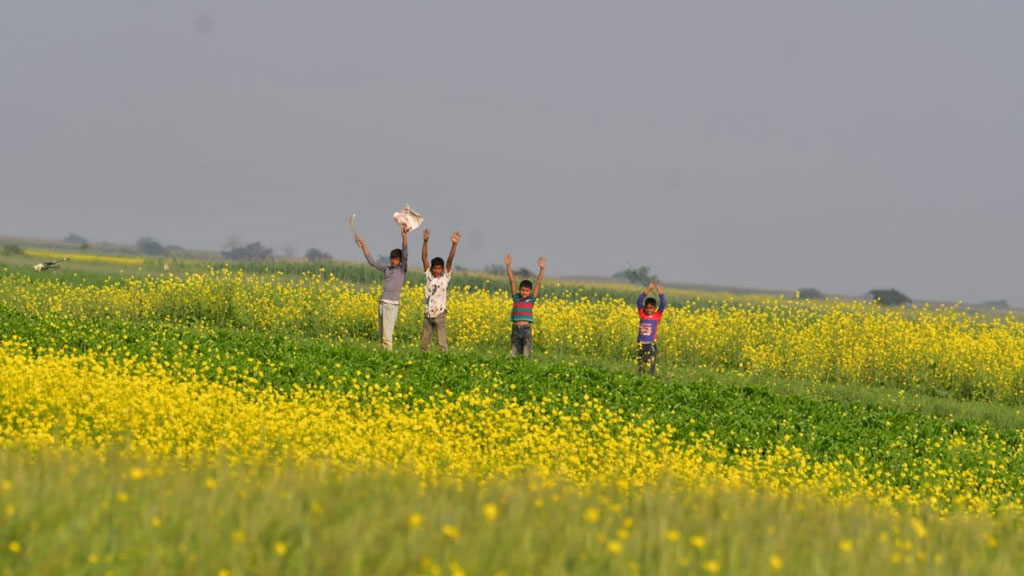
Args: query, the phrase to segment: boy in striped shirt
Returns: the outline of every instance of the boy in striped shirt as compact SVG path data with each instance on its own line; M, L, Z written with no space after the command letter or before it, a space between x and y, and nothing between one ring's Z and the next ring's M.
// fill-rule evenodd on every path
M516 356L524 356L528 358L532 357L532 328L534 303L539 295L541 282L545 271L546 263L544 257L538 258L539 272L535 286L528 280L521 281L517 291L514 277L511 267L511 257L507 253L505 260L513 303L511 315L512 326L511 341L511 355Z
M652 377L655 373L657 353L656 341L658 324L666 307L666 300L662 289L657 283L652 281L639 297L637 303L639 317L638 346L638 372L642 374L648 370ZM646 297L656 287L660 300L660 305L652 298Z

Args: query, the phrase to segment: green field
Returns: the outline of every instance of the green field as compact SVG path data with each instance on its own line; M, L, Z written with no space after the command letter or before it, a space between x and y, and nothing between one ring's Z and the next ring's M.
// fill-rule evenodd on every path
M656 378L635 374L627 338L601 340L602 321L587 307L601 298L628 318L636 289L551 283L545 294L560 306L539 311L536 359L508 358L504 334L457 325L449 355L418 351L416 310L400 320L397 350L388 354L375 345L372 303L378 289L366 266L244 265L213 273L208 262L176 261L169 276L155 260L130 269L100 261L54 274L21 273L26 257L4 256L0 269L0 574L337 574L890 574L1012 574L1024 564L1021 505L1024 501L1020 392L1014 373L949 372L960 387L941 386L939 368L909 385L896 365L871 366L872 382L840 377L798 377L790 364L751 366L765 341L736 343L736 358L700 348L711 336L686 319L712 310L762 327L764 314L788 322L804 305L671 291L667 342L677 342ZM1000 367L1020 361L1015 322L952 313L956 341L940 334L920 347L942 358L976 346ZM824 304L809 316L847 322L870 335L895 339L931 317L914 311L867 326L861 316ZM485 297L504 280L465 274L451 304L482 302L462 316L506 319L503 299ZM543 332L558 325L592 340L563 341ZM180 289L186 273L197 277L195 290ZM343 301L337 309L324 304L322 292Z

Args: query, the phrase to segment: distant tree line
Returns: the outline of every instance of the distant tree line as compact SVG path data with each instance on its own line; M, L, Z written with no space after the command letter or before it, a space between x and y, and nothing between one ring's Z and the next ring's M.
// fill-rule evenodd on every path
M274 259L274 249L264 246L261 242L243 243L231 236L228 241L226 249L219 253L224 259L235 261L251 261L266 262ZM144 236L136 241L135 250L139 253L149 256L165 256L172 252L185 251L181 247L164 245L152 237ZM316 248L310 248L305 255L305 259L312 263L322 263L334 261L332 255ZM72 234L64 239L85 240L79 236Z
M996 300L991 300L983 301L979 306L983 308L996 308L1007 309L1011 307L1006 299L998 299Z
M263 246L260 241L244 244L233 237L228 240L228 248L220 253L226 260L239 261L267 262L274 259L274 249ZM647 266L629 266L624 270L613 274L613 278L620 278L637 285L646 285L653 281L660 282L659 277ZM867 295L871 300L883 306L898 306L912 303L912 299L894 288L869 290ZM181 247L164 245L152 237L144 236L136 241L135 248L137 252L149 256L165 256L172 252L185 251ZM305 258L309 263L320 264L334 262L332 255L316 248L310 248L305 254ZM826 295L812 286L798 289L796 294L799 299L822 299ZM88 240L79 234L71 233L63 238L64 242L80 244L83 250L89 248ZM16 244L5 244L0 251L5 255L24 255L24 249ZM504 264L493 264L484 268L484 273L492 275L504 276L506 272ZM1008 302L1004 299L984 301L980 306L988 308L1009 308ZM536 272L526 267L512 269L514 276L521 278L532 277ZM389 260L387 255L378 255L377 260L387 266Z
M506 267L502 264L493 264L485 267L484 272L491 275L504 276L507 274ZM517 278L525 278L533 276L537 273L525 267L520 267L518 268L513 268L512 271L513 275Z

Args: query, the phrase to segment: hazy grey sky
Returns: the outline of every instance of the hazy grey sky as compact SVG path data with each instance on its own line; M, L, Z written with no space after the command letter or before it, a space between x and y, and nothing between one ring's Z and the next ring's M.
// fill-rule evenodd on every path
M399 244L391 213L408 203L423 214L435 235L433 255L445 254L451 229L464 232L456 263L473 268L499 263L511 251L514 266L536 267L537 256L547 256L550 275L610 275L629 266L649 265L663 280L855 295L893 286L915 299L978 301L1002 298L1024 306L1020 221L1024 206L1024 1L926 0L689 2L679 1L242 2L4 2L0 11L0 234L60 238L73 231L94 241L133 242L143 235L188 248L223 249L228 236L302 254L312 246L347 261L361 258L346 224L351 213L371 250L378 255ZM409 247L418 255L421 235L415 231Z

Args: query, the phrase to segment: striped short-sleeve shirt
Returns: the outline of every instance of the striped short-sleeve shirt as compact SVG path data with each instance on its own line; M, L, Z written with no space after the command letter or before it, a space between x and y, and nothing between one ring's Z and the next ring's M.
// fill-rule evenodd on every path
M533 323L533 312L534 304L536 299L532 295L526 298L522 298L517 294L513 294L513 305L511 315L511 322L518 322L523 321Z

